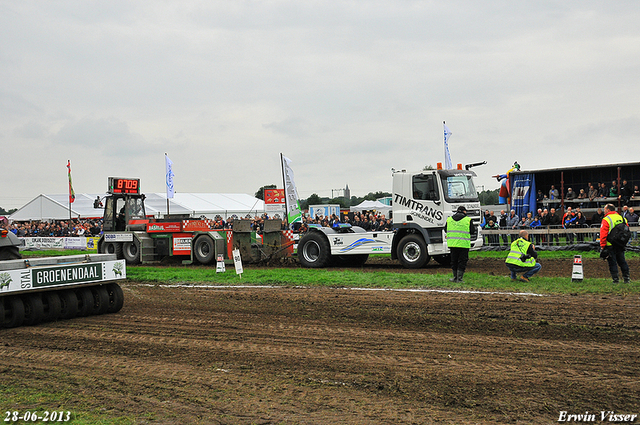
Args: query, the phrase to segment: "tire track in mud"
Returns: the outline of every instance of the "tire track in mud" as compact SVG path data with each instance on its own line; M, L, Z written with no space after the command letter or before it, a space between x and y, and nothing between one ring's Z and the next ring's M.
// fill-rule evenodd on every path
M128 409L135 409L137 404L167 413L167 418L206 414L208 405L232 417L227 423L300 423L312 417L318 422L341 423L347 417L358 423L401 423L408 417L419 423L425 418L414 412L439 412L441 423L504 423L508 418L519 418L522 423L551 423L553 418L540 416L569 400L592 410L594 400L616 400L610 396L623 387L629 396L615 409L630 410L640 394L638 340L627 324L638 320L638 312L628 312L632 301L598 300L593 307L593 298L550 297L541 302L517 301L509 297L440 295L428 297L394 293L337 293L329 290L276 290L257 293L249 289L222 291L144 288L127 286L125 307L119 314L94 316L2 331L3 348L0 365L14 381L24 375L61 377L66 373L68 385L91 384L90 392L102 389L101 397L116 406L120 393L129 400ZM523 326L526 321L552 315L568 323L582 323L582 310L595 319L623 322L622 330L583 323L578 332L573 325ZM415 320L415 314L426 314L436 325ZM598 339L617 332L627 340ZM493 319L508 315L517 319Z
M633 387L638 384L638 378L618 373L596 372L586 364L581 367L545 367L550 355L557 358L558 363L570 363L578 352L597 354L600 359L623 358L630 360L637 359L637 347L616 344L586 343L572 343L534 339L524 339L514 342L512 338L478 335L473 337L449 333L429 333L381 329L376 330L312 325L295 325L246 323L244 328L235 326L233 340L220 340L195 335L187 338L176 325L176 321L193 326L190 319L170 320L172 327L164 331L156 328L153 335L124 327L120 332L99 330L93 327L105 328L103 323L90 324L85 328L21 328L15 331L22 334L21 339L34 341L48 339L70 341L76 340L82 345L94 346L105 341L125 347L151 347L149 351L154 352L154 347L220 353L240 353L249 357L293 358L298 361L339 362L380 367L400 367L408 370L436 368L442 372L461 370L525 378L544 376L548 379L558 377L603 383L612 382ZM486 354L503 350L531 357L540 357L538 361L531 359L527 365L515 365L511 359ZM130 322L135 316L117 318L120 325ZM251 342L238 341L239 336L251 333ZM137 319L132 322L138 327L142 321ZM169 331L173 331L178 336L168 336ZM214 335L221 335L212 329ZM334 341L344 341L340 345Z

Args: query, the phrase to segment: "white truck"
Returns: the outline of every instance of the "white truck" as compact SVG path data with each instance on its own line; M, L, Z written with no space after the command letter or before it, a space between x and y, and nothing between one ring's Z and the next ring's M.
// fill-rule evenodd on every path
M392 215L393 231L368 232L359 227L345 224L333 228L313 226L300 238L297 253L299 261L304 267L319 268L335 263L354 265L363 265L371 254L389 254L406 268L423 268L433 257L439 264L448 265L450 260L450 252L446 244L444 228L447 218L455 213L459 206L465 206L469 216L478 229L481 220L480 204L473 180L476 175L473 171L465 170L460 166L455 170L426 170L418 172L393 171ZM472 235L471 250L478 250L483 245L479 229L477 235Z
M124 260L118 260L114 254L94 254L56 257L24 259L12 259L0 262L0 328L10 328L25 325L35 325L39 323L95 314L114 313L122 308L124 300L122 289L115 281L126 278L126 266Z

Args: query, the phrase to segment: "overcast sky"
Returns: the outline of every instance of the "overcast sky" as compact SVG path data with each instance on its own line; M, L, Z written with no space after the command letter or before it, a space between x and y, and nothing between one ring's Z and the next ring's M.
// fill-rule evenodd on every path
M1 208L18 208L41 193L54 194L67 192L67 160L71 160L75 192L105 192L108 176L139 177L144 192L165 192L165 151L174 163L176 192L254 193L265 184L282 185L279 153L291 158L300 197L333 195L348 184L353 196L391 189L391 168L415 170L444 161L442 121L451 129L450 150L453 163L488 162L477 169L479 185L489 190L499 187L492 175L505 173L516 160L526 169L638 161L640 126L640 3L636 1L347 1L100 1L0 1L0 141L2 148Z

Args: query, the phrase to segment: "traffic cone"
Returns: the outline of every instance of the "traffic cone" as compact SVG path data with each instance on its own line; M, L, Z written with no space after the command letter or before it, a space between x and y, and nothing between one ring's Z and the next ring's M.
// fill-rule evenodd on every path
M574 260L572 274L572 282L582 282L584 277L583 272L583 268L581 255L574 255Z

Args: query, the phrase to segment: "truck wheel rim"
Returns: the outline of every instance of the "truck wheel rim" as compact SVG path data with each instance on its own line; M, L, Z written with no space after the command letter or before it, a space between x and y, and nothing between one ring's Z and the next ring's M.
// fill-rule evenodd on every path
M317 242L313 241L311 241L304 245L303 254L304 258L309 262L314 262L318 260L320 251L320 248Z
M199 254L204 257L208 256L210 252L210 248L208 244L202 244L199 248Z
M406 260L410 262L414 262L418 260L421 255L421 249L418 244L414 242L410 242L403 247L403 256Z
M128 250L128 254L132 257L136 257L138 253L137 246L133 243L129 245L127 249Z

